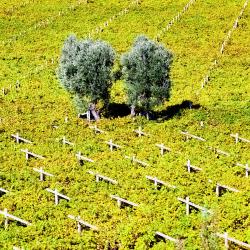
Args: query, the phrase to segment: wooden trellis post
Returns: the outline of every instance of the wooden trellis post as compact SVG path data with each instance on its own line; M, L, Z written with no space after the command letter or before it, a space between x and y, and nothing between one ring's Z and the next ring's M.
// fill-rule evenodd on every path
M240 192L240 191L234 188L229 187L224 185L222 185L218 183L216 185L216 194L219 198L221 193L220 192L221 188L222 189L234 192Z
M4 215L5 219L5 224L4 222L5 228L6 230L7 228L9 223L9 219L11 219L17 221L22 224L26 226L30 225L32 224L15 216L8 213L8 210L6 208L2 211L3 210L0 210L0 214Z
M208 146L207 148L213 151L214 153L226 156L230 156L230 154L229 153L219 149Z
M82 155L81 156L81 152L78 152L76 155L77 158L80 164L84 164L84 160L85 161L93 163L95 161Z
M117 201L118 207L120 208L124 205L135 207L140 206L137 204L132 202L125 199L119 197L115 195L111 195L112 200L113 199L116 199Z
M41 169L33 168L34 172L35 171L39 173L40 173L40 181L44 181L45 180L45 176L48 176L53 177L54 175L44 171L42 167L39 168Z
M78 118L82 118L86 117L87 121L90 122L91 120L91 113L92 112L88 111L84 113L79 113L78 116Z
M117 144L115 144L111 141L113 140L111 139L107 142L106 142L110 147L110 151L113 151L113 149L121 148L121 146Z
M71 141L66 140L66 137L64 135L62 141L63 145L67 145L74 146L74 143L70 142Z
M187 166L186 164L188 172L191 173L192 169L194 171L201 171L202 169L192 165L191 164L189 159L187 162Z
M248 177L249 177L249 170L250 172L249 164L248 163L244 165L245 164L237 163L236 162L236 166L239 166L244 168L245 170L245 176Z
M248 244L244 242L238 240L234 238L229 237L227 232L223 233L225 234L216 233L216 237L217 236L224 239L224 245L226 249L229 249L230 245L229 247L229 242L233 242L235 244L239 245L239 246L244 248L245 249L250 249L250 244Z
M81 216L78 216L68 215L68 218L75 220L77 223L78 232L80 235L83 229L84 228L91 229L95 231L99 230L98 229L97 227L90 224L84 221L79 217Z
M97 128L96 124L95 126L90 126L90 128L94 130L96 134L99 133L104 133L104 131L98 128Z
M155 231L155 235L164 239L164 240L168 240L175 243L175 244L179 243L179 240L178 239L174 239L174 238L162 233L157 231L156 233Z
M185 203L186 207L186 215L189 215L190 213L190 206L196 209L209 213L211 213L211 211L203 207L198 205L191 202L190 201L189 197L186 197L186 199L178 198L177 199L182 202Z
M239 141L250 143L250 140L240 137L239 138L239 134L237 133L235 134L230 134L230 136L235 138L236 145Z
M28 143L32 144L32 142L24 138L20 137L18 133L14 134L11 134L12 137L15 138L17 143L24 142L24 143Z
M105 181L116 185L117 184L119 183L117 181L112 179L108 177L94 172L90 170L86 172L88 172L88 173L95 176L96 178L96 182L100 182L98 181L103 180Z
M59 204L59 200L62 199L66 199L64 200L70 201L70 198L60 193L59 193L57 189L53 190L48 188L46 188L46 192L47 191L54 194L55 198L55 205L58 205Z
M203 138L189 133L184 131L181 131L181 135L182 134L186 136L186 140L190 139L188 138L193 138L198 140L206 142L204 141L207 141Z
M28 149L21 149L21 152L24 152L26 156L25 155L27 161L30 157L32 157L40 159L44 159L44 157L40 155L36 154L32 152L29 152Z
M130 160L134 163L137 163L145 167L148 166L149 166L149 164L138 159L134 156L130 157L129 156L125 156L125 158Z
M144 132L143 132L141 127L139 127L138 130L134 130L135 133L138 134L139 137L144 136L149 136L149 134L147 134Z
M164 144L156 144L156 146L160 148L160 154L163 155L165 151L171 152L170 151L172 150L168 147L164 146Z
M164 186L175 189L177 187L168 183L158 179L157 177L147 176L146 177L147 179L155 183L154 184L154 185L157 190L158 185L159 186Z

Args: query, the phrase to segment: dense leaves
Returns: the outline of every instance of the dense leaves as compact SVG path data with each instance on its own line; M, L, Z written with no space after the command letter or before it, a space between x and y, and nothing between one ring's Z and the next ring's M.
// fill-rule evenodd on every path
M170 66L172 62L172 54L161 45L155 42L150 40L144 36L139 36L135 41L132 48L130 52L124 55L121 60L127 86L127 91L129 99L129 104L135 106L144 108L147 112L151 108L157 104L161 103L169 97L170 93Z
M62 85L71 93L76 96L76 101L78 108L83 109L84 104L96 104L99 101L109 102L109 90L111 86L111 69L113 65L115 57L115 54L111 46L104 42L90 40L78 41L75 36L71 36L65 41L62 53L58 75Z

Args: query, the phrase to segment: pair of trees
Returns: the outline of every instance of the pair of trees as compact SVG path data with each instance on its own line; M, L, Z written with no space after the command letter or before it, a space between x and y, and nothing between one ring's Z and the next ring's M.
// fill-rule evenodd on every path
M109 94L112 83L112 71L115 60L115 52L110 45L105 42L101 41L86 40L80 41L74 36L70 36L65 42L62 51L58 73L59 79L63 87L73 95L78 109L80 111L88 109L92 114L96 121L99 119L99 105L107 106L109 102ZM134 116L136 108L142 108L147 115L149 111L153 106L161 103L169 97L170 91L170 79L169 74L172 61L172 54L161 45L154 42L143 36L139 36L135 41L132 49L121 57L122 74L126 84L126 89L128 97L128 103L131 108L131 115Z

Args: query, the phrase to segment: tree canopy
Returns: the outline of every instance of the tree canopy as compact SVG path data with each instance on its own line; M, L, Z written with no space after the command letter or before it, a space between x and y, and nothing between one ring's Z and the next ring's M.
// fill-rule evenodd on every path
M121 59L122 69L126 84L126 88L128 96L128 104L132 106L131 114L134 114L134 108L137 107L142 108L147 112L154 106L161 103L165 100L169 98L171 85L170 78L170 68L172 61L172 53L165 48L164 46L153 41L144 36L139 36L135 41L131 50L127 53L123 55Z
M111 72L115 57L115 53L111 46L105 42L101 41L85 40L79 41L75 36L71 35L66 40L63 47L58 74L60 81L64 88L74 95L78 109L85 109L89 108L91 111L95 111L95 106L99 100L108 103L109 95L109 89L111 86ZM99 118L97 113L92 112L95 118Z

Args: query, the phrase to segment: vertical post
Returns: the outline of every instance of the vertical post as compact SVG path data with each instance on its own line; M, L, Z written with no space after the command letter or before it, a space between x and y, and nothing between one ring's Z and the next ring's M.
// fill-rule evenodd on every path
M96 182L99 182L100 179L97 173L96 178Z
M59 200L58 193L57 189L55 189L55 204L58 205L59 204Z
M138 130L139 133L139 137L141 137L141 131L142 133L141 125Z
M156 178L154 178L154 184L156 190L157 188L157 183L158 185Z
M82 230L82 226L79 221L77 223L78 233L81 234ZM80 219L79 217L78 219Z
M189 199L189 197L186 197L186 215L189 215L190 213Z
M117 202L119 208L121 208L121 203L122 203L120 199L118 199Z
M16 136L16 142L19 143L19 133L17 133Z
M7 229L8 225L8 212L6 208L4 210L5 221L4 225L5 227L5 231Z
M66 116L64 120L66 124L68 121L68 116Z
M246 177L249 177L249 166L250 165L246 164Z
M26 157L25 155L27 161L29 158L28 149L26 149Z
M228 237L228 233L224 233L224 238L225 236L224 240L225 238L225 248L228 249L229 249L229 244Z
M40 175L40 181L43 181L44 179L44 175L42 171L44 170L42 169L44 168L40 167L40 172L41 170Z
M187 163L188 172L190 173L191 171L190 164L190 160L188 160Z
M112 140L111 138L109 142L110 143L110 147L111 153L113 151L113 147Z
M161 155L165 154L164 153L164 146L165 145L161 144Z
M220 194L220 187L217 183L216 185L216 194L219 198Z
M236 145L239 141L239 134L237 132L235 136L237 137L235 137L236 143Z
M135 160L135 156L132 156L132 161L134 164Z

